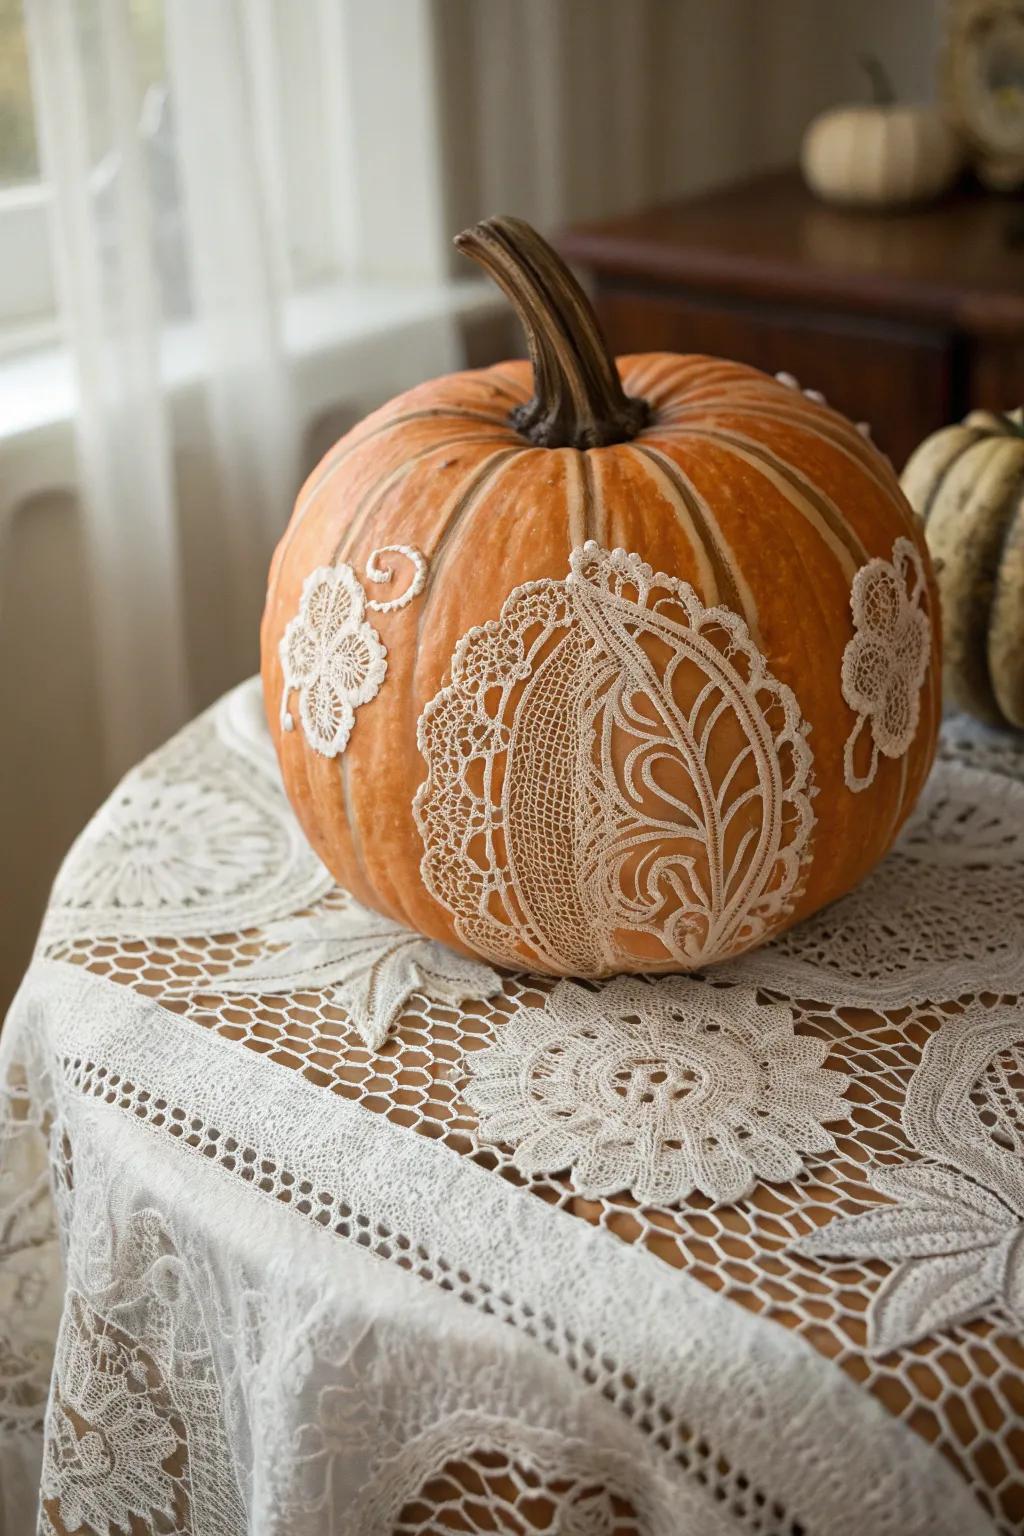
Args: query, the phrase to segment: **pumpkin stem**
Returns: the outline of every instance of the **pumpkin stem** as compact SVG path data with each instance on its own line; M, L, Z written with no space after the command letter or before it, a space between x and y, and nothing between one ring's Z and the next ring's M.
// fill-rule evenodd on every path
M879 58L870 54L860 54L859 61L869 78L873 104L877 106L889 106L894 104L897 98L891 77Z
M568 446L585 449L633 439L651 418L648 401L626 396L613 359L587 296L562 259L526 221L501 215L484 221L454 237L456 248L479 263L509 298L525 330L534 377L534 396L528 403L516 407L509 417L514 428L536 445L553 448Z

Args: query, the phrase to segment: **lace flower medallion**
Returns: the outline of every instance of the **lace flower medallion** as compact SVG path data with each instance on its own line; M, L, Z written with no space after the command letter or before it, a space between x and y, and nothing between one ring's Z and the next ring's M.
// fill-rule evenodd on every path
M291 691L299 689L299 714L308 742L322 756L336 757L345 751L358 707L374 699L387 673L387 652L376 630L364 618L367 609L384 614L405 607L425 588L428 564L422 553L412 546L387 545L373 551L366 564L366 578L384 586L393 580L394 568L381 557L398 555L412 567L411 579L398 597L369 600L352 566L342 563L313 570L305 582L299 612L288 624L278 646L283 675L280 715L282 730L294 730L294 719L287 705Z
M386 652L375 629L365 621L366 596L351 565L316 568L305 581L299 613L288 624L278 647L284 676L281 705L282 728L293 729L293 719L286 705L291 691L299 689L299 713L307 740L317 752L330 758L341 754L347 746L357 707L370 701L379 690L387 671Z
M205 900L240 897L256 870L266 866L277 852L274 826L257 803L244 801L213 784L162 783L141 774L128 777L94 819L80 845L80 854L57 881L57 897L74 910L104 909L159 914Z
M636 555L589 543L571 553L567 579L530 582L511 591L498 619L468 632L455 648L449 684L423 709L418 735L428 774L413 801L424 849L421 870L426 887L452 915L463 942L496 961L560 975L599 976L626 970L689 969L750 947L780 926L799 892L811 851L811 752L796 696L772 676L738 615L723 607L705 608L689 584L653 570Z
M822 1122L844 1120L847 1077L821 1066L829 1050L827 1042L795 1034L790 1009L782 1004L759 1005L753 988L714 989L679 977L653 983L622 977L595 991L562 981L541 1008L523 1008L504 1025L497 1044L467 1058L472 1076L464 1097L479 1115L481 1140L513 1146L515 1167L528 1176L571 1169L575 1187L587 1199L627 1191L642 1204L676 1204L697 1190L717 1203L733 1203L750 1190L756 1179L782 1183L797 1177L803 1165L801 1152L827 1153L835 1144Z
M855 793L867 788L875 778L880 754L892 759L903 757L913 740L918 725L921 690L928 664L931 639L931 622L922 605L926 589L923 561L912 541L901 537L894 542L892 562L874 558L856 572L850 598L855 632L844 652L841 674L842 695L858 719L845 744L844 771L847 786ZM871 755L867 769L861 774L855 764L855 750L864 725L870 723Z

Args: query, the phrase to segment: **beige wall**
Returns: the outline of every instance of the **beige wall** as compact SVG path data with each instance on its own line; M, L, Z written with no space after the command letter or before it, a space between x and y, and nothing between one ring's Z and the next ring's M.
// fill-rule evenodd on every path
M928 0L543 0L564 7L588 51L582 69L587 85L578 103L556 101L553 121L569 139L562 184L545 187L546 210L560 221L611 211L610 204L650 201L793 158L803 126L814 112L841 97L862 93L856 55L868 48L884 57L900 89L912 97L929 94L939 8ZM54 486L18 503L5 519L0 504L0 653L6 663L0 671L0 903L0 1005L11 995L29 955L46 893L63 851L106 792L82 536L74 500L55 471ZM495 174L482 165L481 148L494 140L477 131L478 98L481 29L508 24L523 0L438 0L442 26L439 65L446 98L447 216L453 229L489 210L485 200ZM219 575L224 557L215 537L200 441L190 441L179 452L192 681L197 707L213 698L245 670L229 654L220 630ZM620 90L617 100L625 131L642 134L642 172L609 194L610 174L588 151L587 113L602 112L616 82L617 47L629 45L629 21L643 11L650 21L640 58L631 62L635 111ZM351 416L342 387L337 418L310 424L307 459L314 461ZM532 169L514 132L502 151L507 156L501 185L514 187L521 176L526 197ZM473 363L508 345L500 328L472 337ZM12 455L0 446L0 499L12 496ZM425 375L432 370L419 355L408 366ZM603 43L605 26L616 29L614 46ZM489 67L504 69L500 55Z

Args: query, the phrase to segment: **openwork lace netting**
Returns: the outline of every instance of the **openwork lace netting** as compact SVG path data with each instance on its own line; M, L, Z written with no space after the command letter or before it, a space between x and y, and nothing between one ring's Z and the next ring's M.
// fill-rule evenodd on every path
M862 890L769 948L679 984L698 989L711 1020L719 998L739 1074L718 1088L719 1118L707 1108L698 1052L691 1070L684 1045L662 1052L657 1031L637 1034L646 1003L674 981L636 982L619 1007L616 1056L600 1023L614 1001L607 988L487 970L432 983L429 957L395 959L395 944L382 938L357 978L338 951L359 910L300 858L289 899L270 901L259 925L230 924L221 881L208 879L212 928L165 873L149 871L147 924L111 920L124 895L98 875L96 845L85 843L67 867L40 953L160 1003L170 1031L174 1015L388 1121L405 1136L431 1138L522 1194L600 1230L610 1243L636 1246L742 1309L789 1331L947 1459L1001 1532L1024 1531L1024 1187L1024 787L1024 754L952 727L923 804L891 859ZM435 1446L379 1528L396 1532L590 1530L622 1536L660 1528L633 1479L555 1460L544 1434L510 1444L499 1426L473 1440ZM100 1061L69 1053L61 1068L76 1092L119 1107L307 1218L479 1307L473 1281L417 1247L417 1234L373 1229L342 1190L320 1189L262 1161L221 1126L205 1123ZM184 815L179 786L217 783L229 737L250 782L270 770L256 730L222 714L216 730L204 721L148 767L151 829ZM798 1532L799 1522L700 1438L700 1426L668 1426L639 1390L618 1385L633 1422L722 1490L739 1529ZM551 1017L557 986L572 988L574 1016L593 1050L536 1052L515 1019ZM97 931L75 905L76 862L101 893L104 920ZM254 881L277 880L263 840L254 839ZM244 990L246 974L273 977L275 962L288 988ZM553 1134L571 1124L577 1155L560 1162ZM593 1342L567 1345L580 1372ZM771 1098L758 1097L764 1072L774 1072ZM391 1032L377 1041L382 1007Z

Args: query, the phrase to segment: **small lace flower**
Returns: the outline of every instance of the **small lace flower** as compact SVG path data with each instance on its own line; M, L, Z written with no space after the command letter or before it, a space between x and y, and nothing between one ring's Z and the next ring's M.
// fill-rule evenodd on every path
M367 597L352 567L342 564L315 569L306 580L298 615L290 621L281 640L279 651L284 677L281 707L281 727L291 730L293 722L286 704L291 690L299 689L299 712L307 740L316 751L329 758L341 754L347 746L357 707L370 701L379 690L387 670L386 651L375 629L364 618Z
M855 574L850 599L855 631L844 652L841 675L843 697L859 718L845 746L845 776L848 787L856 793L874 781L879 754L898 759L908 750L917 729L921 690L928 662L931 637L930 621L921 604L925 593L925 574L920 554L908 538L896 539L892 562L872 559ZM870 722L872 742L870 765L862 776L854 766L855 745L866 722Z
M465 1099L479 1113L481 1140L513 1146L515 1167L528 1176L571 1169L577 1191L591 1199L627 1190L641 1203L676 1204L696 1189L720 1204L741 1198L758 1178L778 1183L795 1178L803 1166L801 1152L828 1152L835 1144L821 1122L845 1119L845 1076L821 1067L829 1048L825 1042L795 1034L789 1008L779 1004L760 1006L753 988L714 989L681 977L650 984L623 976L594 992L564 981L549 995L544 1008L523 1008L504 1025L497 1044L472 1056Z
M1019 1215L999 1197L954 1168L920 1163L897 1167L877 1167L871 1175L871 1186L897 1203L878 1205L856 1216L840 1218L798 1240L789 1251L816 1258L883 1260L895 1267L872 1299L868 1315L868 1345L874 1351L883 1352L909 1345L930 1334L968 1320L996 1304L1019 1325L1024 1325L1024 1226Z

